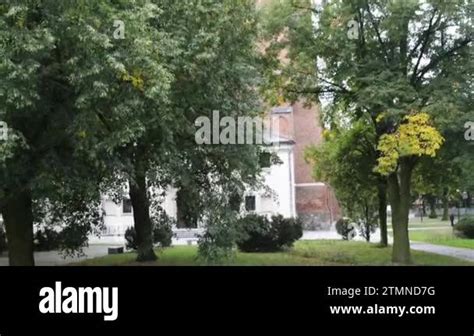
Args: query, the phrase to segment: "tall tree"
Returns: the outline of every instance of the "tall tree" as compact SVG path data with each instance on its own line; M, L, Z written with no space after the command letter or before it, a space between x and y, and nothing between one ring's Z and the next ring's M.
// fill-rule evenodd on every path
M325 6L314 7L311 1L284 0L278 9L274 9L269 21L269 32L275 37L269 49L274 55L283 48L287 49L289 62L284 63L277 72L269 72L269 78L279 77L271 82L273 91L278 90L292 98L302 96L314 100L324 97L329 106L326 116L328 120L342 117L351 122L367 115L375 128L378 142L385 136L396 133L401 124L407 122L406 116L424 111L430 114L438 125L443 115L455 121L466 113L466 105L450 98L452 88L464 87L472 81L473 60L472 53L472 7L467 0L445 1L428 0L398 1L390 0L328 1ZM386 180L391 186L390 200L394 209L399 207L398 201L406 201L413 164L404 159L400 163L401 170L395 169ZM408 213L404 208L402 216L392 216L393 229L403 233L395 238L397 247L393 252L393 261L405 263L410 262L408 234L406 226ZM400 176L404 182L404 187L400 185ZM457 129L459 137L463 130ZM286 38L279 38L283 32Z
M99 200L99 186L106 176L113 174L117 165L130 166L129 162L122 162L113 155L114 149L120 147L125 151L141 154L143 149L137 141L144 132L139 120L155 121L156 116L147 111L159 111L160 104L165 98L171 77L159 61L160 49L155 44L168 47L168 40L156 30L149 29L148 21L158 10L147 1L135 1L133 5L117 2L111 3L104 1L91 2L83 1L59 3L47 0L18 5L2 5L1 27L2 55L0 71L5 79L0 86L1 114L10 127L9 140L2 144L2 212L8 232L10 264L33 265L32 237L33 201L50 200L59 201L58 192L77 192L85 203ZM116 34L117 17L121 19L120 24L126 24L125 32L129 39L121 39L121 34ZM142 182L138 164L137 183ZM69 203L67 211L74 211L73 203ZM88 208L75 206L75 210ZM96 192L83 191L88 188Z
M75 200L85 204L91 200L81 190L86 186L94 190L96 186L94 175L87 178L84 174L93 164L88 160L79 160L74 153L76 138L70 130L79 111L75 103L77 93L68 79L75 64L65 62L76 57L74 53L96 42L91 40L93 34L83 26L78 26L69 21L75 13L66 6L50 1L33 1L26 3L11 2L0 5L0 54L0 75L2 79L0 86L0 118L6 122L9 127L7 140L0 143L0 210L3 216L7 230L10 265L33 265L33 222L42 220L34 217L34 205L48 198L52 200L61 202L60 196L65 191L64 183L69 183L82 176L84 183L78 188L69 188L70 194L84 195ZM79 35L84 39L79 41Z
M334 188L336 196L343 209L345 215L353 220L363 223L365 228L374 227L372 220L378 209L377 198L377 192L378 174L374 173L373 168L377 163L375 136L375 131L370 124L359 121L352 125L335 127L331 131L326 130L323 144L309 148L306 152L306 159L313 164L315 176L320 180L327 182ZM386 245L383 241L384 234L381 234L381 244Z

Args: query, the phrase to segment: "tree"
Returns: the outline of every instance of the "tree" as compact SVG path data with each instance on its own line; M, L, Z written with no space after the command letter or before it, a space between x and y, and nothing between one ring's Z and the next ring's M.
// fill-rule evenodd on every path
M381 137L378 148L381 153L376 170L383 175L388 176L389 193L390 203L392 207L393 231L394 238L393 251L393 261L407 263L411 261L408 232L408 226L409 212L411 204L411 180L413 171L418 160L421 156L435 157L438 151L442 146L444 139L435 127L432 126L429 115L424 113L415 113L406 117L403 122L398 127L396 133L386 134Z
M84 205L99 200L100 191L122 196L124 182L128 182L128 188L133 207L138 247L138 261L154 260L150 212L150 192L172 184L185 185L184 176L196 176L194 185L205 191L211 183L249 183L256 179L258 150L255 146L198 146L194 141L195 120L198 116L211 114L214 109L227 116L257 115L259 102L254 88L257 82L255 37L257 33L253 1L234 2L200 1L137 0L132 2L80 1L57 4L53 1L34 1L22 6L2 5L0 22L2 47L1 74L6 79L0 86L1 116L10 126L9 139L0 146L2 173L1 207L9 237L12 264L32 264L32 224L34 220L33 205L49 199L61 209L84 209L88 207L64 207L58 203L58 191L74 193Z
M98 184L101 171L92 158L76 150L78 141L85 135L84 131L77 133L75 127L85 111L79 105L81 97L98 90L100 83L94 86L78 87L73 79L96 75L98 58L84 58L105 46L109 40L101 38L95 29L81 15L90 14L81 10L82 1L72 4L59 4L53 1L32 1L27 4L0 4L0 31L1 48L0 73L3 79L0 85L0 117L9 127L8 140L0 143L0 208L7 230L10 265L33 265L33 223L42 221L36 206L48 200L50 205L57 205L59 212L65 202L61 196L68 194L73 201L67 212L62 211L64 216L77 222L70 214L76 210L89 211L88 203L99 195ZM92 21L97 17L91 16Z
M175 142L177 149L169 163L172 185L181 191L181 213L193 221L207 222L207 230L200 253L207 259L213 248L231 249L233 239L231 226L236 219L236 211L227 211L232 193L242 194L247 187L257 185L260 169L258 162L259 155L262 150L259 146L250 144L242 145L197 145L196 140L196 120L200 117L207 117L212 120L213 111L219 111L220 118L257 117L261 115L261 102L256 89L259 84L260 71L259 58L257 47L258 24L254 1L197 1L179 2L168 0L160 2L164 8L175 8L158 22L159 26L166 30L178 43L179 56L170 60L175 80L171 88L170 107L177 119ZM228 255L227 250L217 255Z
M337 127L330 131L325 130L325 140L323 144L309 148L305 154L306 159L312 163L315 177L330 184L335 191L336 196L343 209L346 216L360 224L363 235L369 240L374 227L374 213L378 213L377 188L378 174L373 173L373 168L376 164L375 135L374 128L360 120L347 128ZM381 234L382 246L384 234Z
M369 118L376 130L376 143L380 142L385 135L393 134L413 111L423 111L431 115L436 124L442 124L442 118L456 120L466 115L468 107L464 102L469 101L466 88L472 84L472 9L468 1L420 1L367 0L350 2L330 1L324 6L313 7L310 1L296 1L288 0L278 9L274 9L268 25L273 42L268 49L271 57L286 47L289 61L284 63L269 62L280 67L279 71L268 71L268 78L278 77L278 80L269 80L271 90L278 90L289 97L305 97L315 102L323 96L328 103L329 107L325 116L328 123L337 118L342 118L350 122L363 118ZM395 237L397 247L393 251L393 261L403 263L410 262L408 233ZM400 197L410 199L409 185L404 185L402 196L396 188L395 174L385 180L391 185L393 207L398 208ZM402 159L400 172L407 184L411 183L412 159ZM393 230L406 231L407 213L406 208L401 216L392 217ZM454 96L464 95L463 100L455 100L451 95L453 86L459 92ZM286 38L278 38L283 32Z
M257 73L255 41L257 31L253 4L250 0L237 3L230 1L196 1L180 2L165 0L145 1L148 6L142 10L137 8L136 4L122 5L127 11L127 16L124 20L127 33L126 38L110 49L107 58L112 60L121 81L107 83L107 94L102 97L94 97L90 106L100 117L95 119L96 131L90 136L98 141L88 141L89 150L98 153L105 153L106 162L113 161L114 175L128 182L130 196L134 210L134 218L138 247L138 261L147 261L157 259L153 249L150 213L150 194L153 189L165 189L170 185L182 190L179 194L180 217L196 221L202 218L206 208L210 208L206 193L217 190L210 186L237 183L251 182L256 179L258 150L255 146L200 146L195 142L196 118L203 116L211 116L214 110L218 110L221 116L237 117L256 114L258 110L255 88ZM104 69L112 72L106 77L114 77L113 69ZM193 190L183 198L182 191Z

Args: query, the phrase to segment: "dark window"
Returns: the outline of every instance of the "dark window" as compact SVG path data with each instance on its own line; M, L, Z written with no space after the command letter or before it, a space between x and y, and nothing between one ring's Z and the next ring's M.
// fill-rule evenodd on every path
M259 161L261 169L262 168L270 168L271 166L271 153L267 152L263 152L261 153L260 154Z
M131 214L132 212L132 204L130 199L126 198L127 199L123 199L122 206L123 207L122 212L125 214Z
M246 211L255 211L256 209L256 197L254 196L246 196L245 199L245 207Z

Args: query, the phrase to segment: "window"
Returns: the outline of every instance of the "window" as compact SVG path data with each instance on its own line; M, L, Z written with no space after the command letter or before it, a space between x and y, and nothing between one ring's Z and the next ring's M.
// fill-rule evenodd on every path
M132 204L130 199L128 198L124 198L122 202L122 213L125 214L131 214L132 212Z
M255 211L256 209L256 197L254 196L246 196L245 199L245 207L246 211Z

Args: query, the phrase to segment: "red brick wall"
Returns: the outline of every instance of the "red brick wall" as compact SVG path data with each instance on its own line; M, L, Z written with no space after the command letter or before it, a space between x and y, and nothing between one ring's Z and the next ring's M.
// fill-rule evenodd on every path
M319 110L318 106L306 107L301 103L299 102L293 105L294 132L295 148L295 174L296 184L307 183L314 183L315 181L312 176L312 166L306 162L304 158L304 153L308 146L321 143L322 135L322 128L320 127L319 116Z
M337 201L334 196L329 187L323 184L315 184L318 182L313 177L313 167L305 161L304 155L307 148L312 145L317 145L321 143L323 130L320 124L319 113L319 106L315 105L311 106L306 106L301 101L293 105L294 140L295 140L295 189L296 210L299 216L304 220L305 224L308 229L328 229L331 223L340 216L340 210Z

